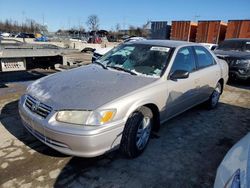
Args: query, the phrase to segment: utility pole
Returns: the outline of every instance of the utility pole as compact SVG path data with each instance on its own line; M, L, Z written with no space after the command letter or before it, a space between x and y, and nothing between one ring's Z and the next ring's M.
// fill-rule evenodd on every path
M194 21L197 22L198 18L202 17L199 15L194 15Z
M68 19L68 28L70 31L70 27L71 23L70 24L71 21L69 17Z
M44 12L42 15L42 24L44 27Z
M125 30L126 24L126 18L124 16L123 21L123 30L124 34L126 34Z
M82 19L78 18L79 29L78 30L78 36L80 39L80 35L81 25L81 21L80 20Z

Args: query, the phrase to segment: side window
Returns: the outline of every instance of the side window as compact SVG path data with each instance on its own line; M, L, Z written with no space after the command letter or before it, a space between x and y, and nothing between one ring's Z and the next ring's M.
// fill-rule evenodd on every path
M193 52L191 48L189 47L183 47L178 51L174 61L171 69L171 73L172 73L177 70L184 70L190 72L194 71L196 68L195 60Z
M195 46L194 48L195 50L196 56L197 54L198 68L202 68L215 64L214 58L212 56L208 50L203 47L199 46Z

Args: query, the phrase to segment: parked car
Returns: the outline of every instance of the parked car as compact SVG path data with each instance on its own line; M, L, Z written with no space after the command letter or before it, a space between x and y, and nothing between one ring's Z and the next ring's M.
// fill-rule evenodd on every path
M112 47L108 47L104 48L96 49L93 54L92 59L92 63L103 56L105 54L111 50L112 49L114 48ZM145 38L141 37L132 37L130 38L129 38L123 41L125 42L123 43L132 42L143 40L147 40Z
M221 43L218 47L214 52L217 56L226 60L229 65L229 70L230 78L233 79L248 80L250 77L250 39L228 39Z
M43 36L39 37L38 37L34 39L34 41L39 42L48 42L49 41L48 38L49 37Z
M87 43L93 43L98 44L102 43L102 41L101 37L97 36L90 36L88 39Z
M217 44L209 43L199 43L203 45L209 49L213 51L217 48L218 45Z
M125 40L131 37L132 36L126 35L125 35L120 38L123 40Z
M147 40L145 38L141 37L131 37L126 39L125 38L124 43L128 42L132 42L142 40Z
M0 36L5 37L10 37L10 33L4 32L0 34L2 35Z
M73 37L73 38L68 39L73 42L78 42L87 43L87 42L86 38L77 37Z
M243 138L229 150L218 168L214 185L214 188L249 188L250 186L250 133L249 133Z
M10 37L15 37L16 35L16 33L12 33L14 32L10 33Z
M34 34L26 33L19 33L14 37L19 38L35 38L35 35Z
M103 56L105 54L108 52L112 49L114 48L112 47L107 47L105 48L100 48L95 50L92 57L92 63Z
M210 108L215 108L228 78L228 66L226 62L217 58L213 53L203 46L198 44L179 41L157 40L143 40L120 45L105 55L95 63L78 68L54 74L36 81L29 86L25 94L19 100L19 112L24 125L34 136L47 145L63 153L76 156L91 157L101 155L120 146L121 151L129 157L136 157L142 153L148 144L151 132L159 129L160 124L200 103L205 103Z
M95 53L93 52L97 49L90 47L86 47L82 49L81 52L88 53Z

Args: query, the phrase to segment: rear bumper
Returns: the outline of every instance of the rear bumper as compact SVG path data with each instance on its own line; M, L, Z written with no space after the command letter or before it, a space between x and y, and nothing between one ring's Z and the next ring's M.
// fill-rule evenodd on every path
M19 111L24 127L34 136L42 142L52 148L62 153L69 155L84 157L93 157L101 155L111 150L116 148L120 144L122 133L125 123L121 122L113 123L111 126L114 128L108 130L102 131L94 130L89 131L83 130L76 133L78 134L74 134L64 131L68 129L66 129L64 124L61 125L57 123L57 130L55 130L53 123L50 123L53 115L47 118L49 119L42 119L28 110L21 99L19 105ZM61 132L58 126L62 127ZM70 125L73 127L75 125Z

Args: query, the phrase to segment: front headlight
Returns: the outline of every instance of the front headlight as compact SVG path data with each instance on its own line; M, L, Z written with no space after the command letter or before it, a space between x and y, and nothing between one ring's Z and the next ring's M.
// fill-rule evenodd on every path
M56 120L62 122L76 124L82 125L86 123L86 121L91 113L90 111L72 111L68 110L70 111L59 111L56 116Z
M56 120L60 122L75 124L82 125L102 125L111 121L112 121L113 118L116 112L116 110L114 109L110 109L108 110L87 111L80 111L75 110L59 111L56 116Z
M241 60L237 60L235 63L235 65L238 65L246 67L249 65L250 65L250 59L243 59Z

